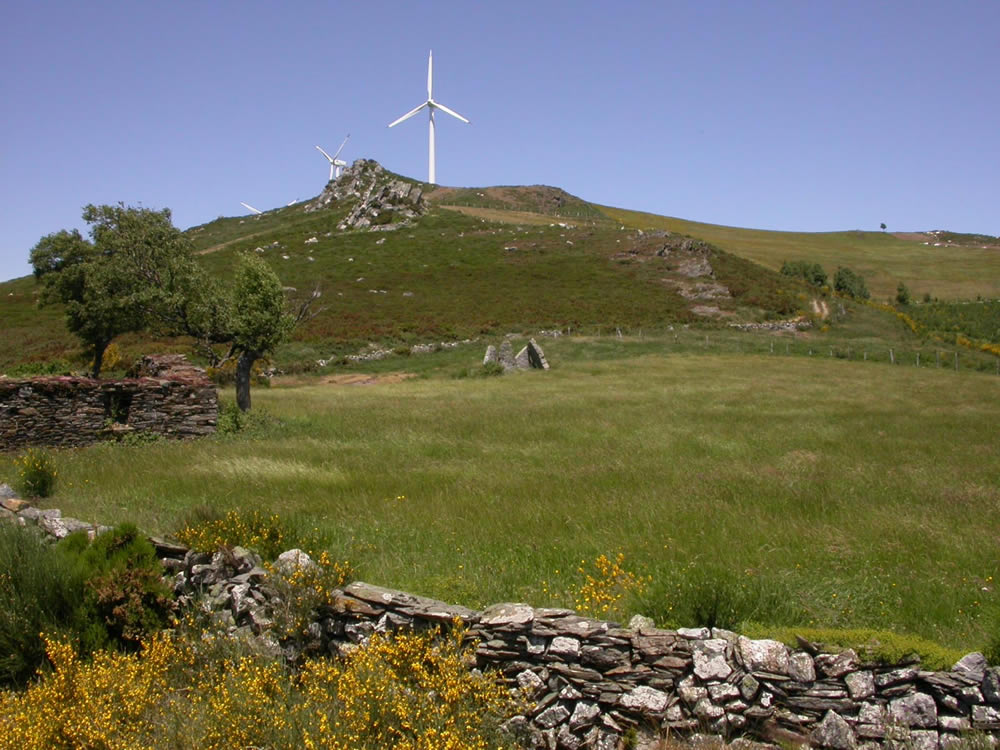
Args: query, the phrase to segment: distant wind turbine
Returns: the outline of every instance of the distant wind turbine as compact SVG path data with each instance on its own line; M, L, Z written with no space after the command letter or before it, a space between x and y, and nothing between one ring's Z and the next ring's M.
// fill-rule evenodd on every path
M260 216L263 212L253 207L246 203L242 202L241 201L241 205L253 213Z
M330 164L330 169L329 180L333 180L335 177L339 178L341 172L341 168L348 166L346 161L341 160L338 158L351 134L348 134L332 158L324 149L317 145L316 148L326 157Z
M428 182L436 185L435 154L435 126L434 111L438 109L470 125L470 121L456 112L434 100L432 94L432 50L429 55L428 66L427 100L420 105L388 125L390 128L414 116L424 108L428 108L429 118L429 171Z

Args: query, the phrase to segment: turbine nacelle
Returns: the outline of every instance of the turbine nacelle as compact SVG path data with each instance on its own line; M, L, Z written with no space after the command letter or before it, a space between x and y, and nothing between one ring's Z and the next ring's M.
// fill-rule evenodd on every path
M332 180L339 177L341 168L348 166L347 162L338 158L351 134L348 134L343 141L335 154L331 156L317 144L316 149L320 151L329 162L330 166L330 172L328 180Z

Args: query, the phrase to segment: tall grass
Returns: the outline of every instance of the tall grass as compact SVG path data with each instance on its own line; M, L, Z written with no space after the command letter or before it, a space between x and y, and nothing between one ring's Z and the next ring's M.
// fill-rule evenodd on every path
M101 446L56 454L64 482L51 502L72 515L105 522L129 519L152 531L170 531L193 507L256 508L286 516L328 538L333 556L350 560L360 578L474 606L504 600L567 605L584 582L577 571L582 562L622 552L636 576L653 578L644 595L630 604L665 623L682 624L694 609L701 579L721 579L733 594L732 617L782 625L885 628L920 635L956 647L981 646L993 627L1000 470L995 459L1000 378L937 368L895 367L825 356L723 355L661 352L628 358L570 357L575 342L559 341L547 347L553 371L474 380L430 377L385 386L273 388L254 397L276 418L271 430L253 438L129 446ZM756 600L775 603L767 608L748 606Z

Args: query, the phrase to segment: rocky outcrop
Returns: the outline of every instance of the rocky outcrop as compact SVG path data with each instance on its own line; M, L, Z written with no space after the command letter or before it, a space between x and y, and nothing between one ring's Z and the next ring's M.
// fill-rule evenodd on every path
M96 380L91 378L62 376L25 379L0 379L0 450L14 450L27 445L80 446L130 432L149 433L172 438L191 438L213 433L216 427L218 408L217 391L202 370L189 364L181 354L144 358L135 369L136 377L119 380Z
M353 229L386 230L395 229L424 213L425 207L421 185L396 178L373 160L359 159L350 167L346 168L336 180L330 182L318 198L304 207L307 212L318 210L346 202L354 203L350 213L337 227L341 230Z

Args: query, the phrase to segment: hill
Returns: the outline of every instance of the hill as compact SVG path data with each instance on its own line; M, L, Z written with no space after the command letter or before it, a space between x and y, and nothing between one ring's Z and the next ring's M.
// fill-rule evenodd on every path
M286 358L311 360L352 351L373 340L391 345L547 328L580 330L658 328L674 323L760 320L795 314L801 287L790 280L711 245L670 233L624 230L591 204L552 188L491 188L477 191L434 188L389 173L373 162L359 160L315 200L249 217L223 218L188 230L203 265L223 278L231 272L236 252L255 252L266 258L287 286L305 290L321 285L324 311L295 332L297 344L285 352ZM48 308L41 316L33 307L34 281L24 278L3 286L10 324L0 342L0 365L54 356L67 342L57 311ZM477 210L510 212L505 223L476 214ZM26 340L36 342L28 351L19 344Z
M591 204L558 188L548 186L457 188L430 185L395 175L371 160L359 160L313 200L252 216L221 218L187 231L203 265L223 278L232 272L236 252L263 254L288 287L304 292L319 284L323 292L322 313L295 332L295 340L279 351L279 364L288 369L355 352L372 342L389 347L544 329L591 333L612 330L653 332L677 324L717 327L733 323L785 319L814 311L815 290L775 272L786 259L820 262L830 274L841 264L864 274L876 298L891 296L902 279L917 300L927 291L937 297L1000 296L1000 251L968 244L947 246L875 232L789 233L716 226ZM65 332L58 308L35 308L36 284L31 277L0 284L5 324L0 335L0 367L73 358L77 343ZM149 337L128 336L118 342L127 352L149 350ZM883 316L881 336L890 336L899 322Z

